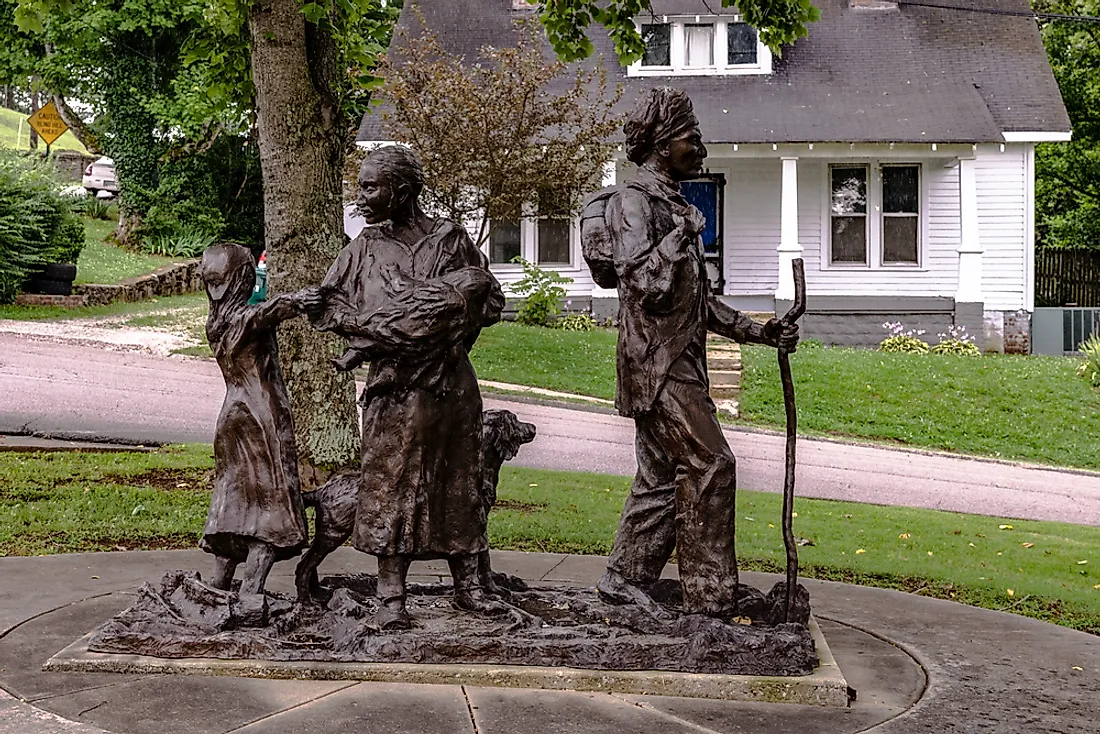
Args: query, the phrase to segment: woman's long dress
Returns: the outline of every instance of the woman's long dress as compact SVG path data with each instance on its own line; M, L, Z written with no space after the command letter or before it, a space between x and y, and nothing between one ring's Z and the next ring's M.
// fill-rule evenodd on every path
M432 231L413 247L393 237L388 227L369 227L343 250L326 277L327 307L315 326L338 333L367 353L372 363L363 399L361 480L353 541L356 549L376 555L398 555L421 559L476 553L487 549L486 519L481 496L481 439L482 401L468 352L482 327L498 321L505 302L499 284L489 272L486 259L462 228L447 220L436 220Z
M215 429L215 486L200 548L242 562L247 555L247 542L257 540L273 545L279 560L295 556L308 541L306 518L300 492L297 453L289 401L278 359L275 325L296 313L288 300L280 296L257 307L245 306L212 322L208 327L210 342L228 389Z

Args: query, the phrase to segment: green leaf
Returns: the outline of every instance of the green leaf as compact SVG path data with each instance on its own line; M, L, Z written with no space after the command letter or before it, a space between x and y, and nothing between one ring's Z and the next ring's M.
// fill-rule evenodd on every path
M316 24L318 23L325 17L326 11L322 5L312 2L302 6L301 11L309 23Z

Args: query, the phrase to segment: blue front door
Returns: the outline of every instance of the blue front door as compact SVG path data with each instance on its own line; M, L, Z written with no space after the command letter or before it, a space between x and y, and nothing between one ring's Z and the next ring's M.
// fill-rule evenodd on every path
M721 294L724 286L723 269L722 214L722 186L724 182L720 177L682 182L680 186L682 194L687 202L699 209L706 219L706 227L701 236L708 277L713 292Z

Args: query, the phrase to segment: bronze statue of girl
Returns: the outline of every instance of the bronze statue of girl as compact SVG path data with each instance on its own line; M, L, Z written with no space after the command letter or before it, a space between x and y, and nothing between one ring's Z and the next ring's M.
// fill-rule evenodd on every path
M215 430L215 486L200 548L217 556L211 586L229 591L237 565L246 562L240 595L261 595L273 562L296 556L308 541L306 519L299 489L298 459L289 399L280 370L275 332L277 324L321 305L320 289L312 287L295 294L279 295L255 307L247 304L255 282L255 266L250 250L236 244L217 244L204 251L200 270L211 306L206 328L208 339L228 389Z

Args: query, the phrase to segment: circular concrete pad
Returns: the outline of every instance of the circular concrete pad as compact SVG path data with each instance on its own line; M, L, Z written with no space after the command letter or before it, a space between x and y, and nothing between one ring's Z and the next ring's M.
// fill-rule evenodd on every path
M889 642L837 622L821 621L821 626L842 670L859 695L854 705L848 710L778 704L752 704L695 699L450 686L249 679L225 677L62 673L41 671L44 660L130 604L134 597L128 593L113 593L77 602L25 621L0 640L0 685L14 695L58 716L120 734L162 734L169 725L174 734L222 734L226 732L295 732L299 734L361 731L502 734L528 730L535 721L543 734L554 732L730 732L762 734L796 729L803 734L846 734L861 731L900 714L917 700L926 686L924 671L911 657Z

